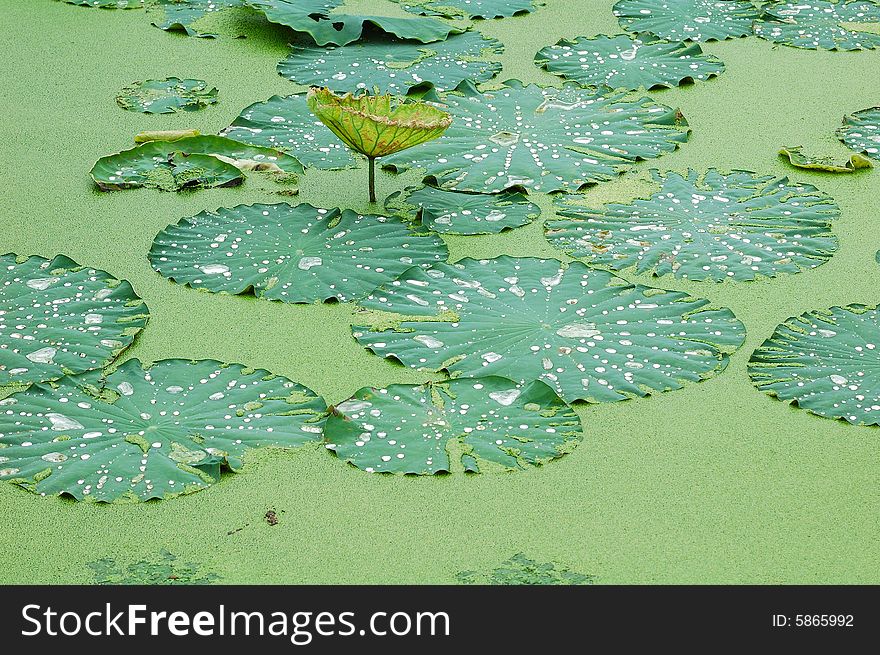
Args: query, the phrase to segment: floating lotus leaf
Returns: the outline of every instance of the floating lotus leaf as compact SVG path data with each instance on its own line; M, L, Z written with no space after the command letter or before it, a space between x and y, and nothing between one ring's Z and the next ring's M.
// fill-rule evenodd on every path
M295 303L307 303L332 299L344 301L365 296L381 284L391 281L412 266L426 266L446 259L448 253L445 245L438 236L413 233L400 218L359 214L350 210L320 209L307 204L293 206L281 203L246 205L210 212L206 211L167 227L155 239L149 257L152 265L159 273L181 284L218 293L241 294L252 290L260 298Z
M852 149L863 153L869 157L880 160L880 107L867 108L844 118L843 124L838 130L838 138Z
M724 64L716 57L704 54L698 44L692 43L663 41L649 34L635 36L619 35L610 37L602 35L592 38L580 37L573 41L562 39L556 45L547 47L536 53L536 64L557 75L585 86L596 85L606 85L612 88L645 89L680 86L681 82L708 79L724 71Z
M81 266L68 258L60 255L51 260L36 256L24 258L11 254L0 255L0 386L53 380L67 374L77 373L105 367L134 340L135 336L146 324L149 314L146 306L135 293L128 282L116 280L104 271Z
M469 235L498 233L504 230L525 225L540 215L540 207L528 201L526 194L509 190L498 194L471 194L441 190L430 187L408 187L403 194L396 192L386 199L386 209L392 209L406 215L416 215L421 224L436 232Z
M326 404L309 389L265 371L209 360L191 361L167 359L148 366L133 358L104 378L97 372L62 379L52 384L38 385L0 401L6 415L0 430L0 476L41 495L67 495L101 502L159 499L196 491L218 482L223 468L239 471L246 449L265 446L294 447L320 439Z
M786 402L793 401L800 407L824 417L843 419L853 424L880 425L880 318L876 306L851 305L811 311L789 319L777 327L774 333L753 354L749 362L749 374L756 387Z
M545 3L539 0L395 0L408 12L422 15L439 16L454 19L467 19L480 18L485 19L500 18L529 13Z
M613 6L613 11L623 29L632 32L647 32L670 41L702 41L723 40L752 34L752 22L758 18L759 12L752 3L742 0L620 0Z
M688 138L687 123L678 112L647 98L626 101L624 93L583 89L572 83L566 83L562 89L545 89L511 80L500 91L467 97L449 98L446 108L453 117L453 125L438 139L403 155L389 157L383 163L384 167L399 171L414 167L425 167L428 183L447 189L476 192L497 192L513 187L524 187L536 191L576 190L585 185L611 179L638 160L658 157L674 150Z
M427 270L411 269L394 282L383 286L359 303L364 309L395 313L389 320L378 314L372 327L354 326L354 338L370 351L420 370L447 371L454 377L499 375L522 382L539 378L552 386L565 401L609 402L680 388L685 381L695 382L713 376L726 366L728 354L741 344L746 330L728 309L710 307L708 301L689 297L684 293L633 285L611 274L576 262L567 265L555 260L503 257L487 260L464 259L454 264L438 264Z
M880 5L870 1L836 2L827 2L820 0L811 0L805 3L772 2L762 6L763 16L754 25L754 34L776 43L805 49L856 50L880 48L880 34L862 30L880 26Z
M104 191L134 188L145 186L162 190L175 191L185 188L219 186L230 186L241 183L243 171L265 171L289 174L302 172L303 168L298 160L277 150L249 145L219 136L205 135L177 139L172 141L159 140L145 142L131 149L99 159L90 174L100 189Z
M858 153L853 153L845 161L838 161L831 157L823 157L811 155L805 152L801 146L780 148L779 154L787 159L792 166L803 169L818 170L835 173L850 173L860 169L873 167L871 160L867 157Z
M74 5L86 7L92 7L106 9L131 9L142 8L144 4L143 0L62 0L64 3Z
M691 170L685 175L652 171L652 178L663 187L647 199L638 199L629 204L609 204L602 210L569 204L579 196L571 196L557 201L557 214L566 218L546 222L546 236L550 243L574 257L588 259L591 264L621 270L635 266L637 273L666 274L697 281L749 280L798 272L824 264L837 248L837 240L831 231L831 223L841 212L831 197L812 186L791 184L788 179L737 171L726 174L711 168L703 175Z
M434 19L424 17L408 18L368 15L352 15L328 12L341 3L337 0L246 0L248 5L263 12L269 21L286 26L296 31L308 33L318 46L331 45L345 45L361 38L367 25L394 36L426 43L444 40L452 34L462 33L461 29Z
M338 48L295 47L287 58L279 63L278 72L284 77L298 84L327 87L338 92L380 91L402 95L430 91L452 90L466 80L476 83L487 81L501 70L501 63L485 61L486 57L498 56L504 51L500 41L485 37L477 32L468 32L460 35L454 35L442 42L427 45L387 38L376 38Z
M206 81L188 79L184 80L174 77L161 80L147 80L143 82L136 82L124 88L116 100L119 106L127 110L153 114L174 113L179 110L194 111L217 102L218 89L214 88L208 89Z
M284 97L274 96L267 101L249 105L221 135L249 144L276 149L293 154L304 166L330 170L352 167L358 164L357 159L323 123L317 119L307 105L305 94Z
M168 31L182 31L191 36L207 38L213 38L213 34L200 32L193 27L194 23L209 14L218 12L228 9L238 9L246 7L245 0L155 0L164 11L164 20L152 24L161 29Z
M365 471L425 475L462 470L468 472L513 471L543 464L561 456L575 447L582 437L578 416L546 383L536 381L521 385L500 377L486 377L479 379L466 378L422 385L393 385L384 389L362 388L351 398L334 407L325 427L326 446L344 460Z
M560 564L552 562L538 562L521 553L517 553L493 569L482 571L465 570L455 573L455 579L460 584L503 585L584 585L593 584L598 576L577 573Z

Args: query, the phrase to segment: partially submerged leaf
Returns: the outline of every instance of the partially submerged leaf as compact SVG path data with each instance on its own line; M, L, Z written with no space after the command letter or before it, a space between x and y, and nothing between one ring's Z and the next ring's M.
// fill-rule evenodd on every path
M36 256L24 258L11 254L0 255L0 386L55 380L67 374L84 372L106 366L132 343L137 333L146 325L149 315L147 307L135 293L128 282L117 280L104 271L85 267L61 255L51 260Z
M454 377L500 375L520 382L539 379L552 386L565 401L611 402L673 389L713 376L726 366L728 354L740 346L746 331L729 309L711 307L707 300L693 298L683 293L630 284L605 271L592 269L576 261L567 265L557 260L502 257L486 260L464 259L454 264L438 264L427 270L412 269L358 303L363 309L397 314L389 320L377 317L373 327L355 326L352 332L360 344L375 353L416 369L448 372Z
M304 94L283 97L275 96L266 101L253 104L246 108L230 127L226 128L221 134L244 143L277 149L292 154L305 166L328 170L354 167L358 165L358 160L322 122L308 108Z
M484 572L470 571L460 571L454 576L459 584L522 585L582 585L593 584L596 579L596 575L587 575L570 571L567 567L550 562L540 563L527 557L522 553L517 553L497 567Z
M565 79L575 81L584 86L597 85L606 85L612 88L639 89L665 88L678 86L685 81L705 80L724 72L724 64L718 58L703 53L701 48L697 43L671 42L661 40L649 34L634 35L598 36L591 38L579 37L573 41L562 39L553 46L546 47L537 53L535 60L537 65Z
M172 77L161 80L149 80L134 83L124 88L116 100L118 105L126 110L153 114L174 113L180 110L195 111L217 102L218 89L214 88L208 89L206 81Z
M131 149L99 159L91 171L91 176L102 191L136 188L144 186L170 191L199 187L230 186L242 183L241 171L263 171L293 174L302 172L303 168L298 160L277 150L247 145L222 136L206 135L176 139L172 141L157 140L145 142Z
M860 27L880 26L880 4L865 0L830 2L822 0L811 0L802 3L788 2L772 2L762 5L762 16L754 25L754 34L773 42L795 47L809 49L844 50L862 50L880 48L880 33L872 33L868 30L862 31Z
M426 266L447 259L447 248L438 236L412 232L399 218L357 214L351 210L321 209L305 204L294 206L282 203L245 205L213 212L206 211L169 226L156 236L149 255L150 262L159 273L181 284L218 293L241 294L252 290L257 297L293 303L306 303L330 300L346 301L362 297L414 266Z
M324 431L327 448L344 460L365 471L424 475L461 471L476 473L491 471L515 471L539 465L560 457L575 447L582 437L578 416L547 384L537 381L519 385L507 379L495 376L478 379L465 378L421 385L393 385L383 389L363 388L351 398L335 406L328 419Z
M798 168L818 170L835 173L850 173L860 169L873 167L871 160L867 157L858 153L852 153L845 161L838 161L831 157L814 156L804 152L802 146L788 146L780 149L779 154L787 159L791 165Z
M540 207L528 201L526 194L514 191L507 191L496 194L472 194L441 190L430 187L409 187L403 192L396 192L386 199L385 206L404 215L415 216L421 224L435 232L467 235L492 234L527 224L540 215Z
M136 144L154 141L169 141L167 142L177 141L184 138L198 136L202 133L197 129L185 129L183 130L146 130L135 135L134 140Z
M0 476L40 495L69 495L79 500L110 501L162 499L199 490L219 481L221 469L240 470L246 449L265 446L294 447L320 439L326 404L309 389L265 371L209 360L191 361L167 359L148 366L133 358L105 377L98 372L63 378L56 383L36 385L1 401L8 416L0 429Z
M440 16L452 19L469 19L478 18L487 19L509 17L529 13L544 5L543 0L396 0L407 12L423 15Z
M263 12L270 21L310 35L317 45L345 45L361 39L367 26L396 37L426 43L443 40L464 30L432 18L422 17L404 18L373 15L352 15L340 13L328 13L330 9L342 4L337 0L246 0L248 5Z
M850 305L822 310L811 311L789 319L777 327L773 334L753 354L749 362L749 373L754 385L785 402L792 401L798 406L820 416L843 419L852 424L867 425L880 425L880 339L880 315L876 306Z
M844 116L843 124L837 131L838 138L851 149L863 153L873 159L880 160L880 107L873 107L856 112L850 116Z
M405 102L390 95L348 94L339 96L325 88L311 88L307 95L307 103L312 112L338 137L351 149L371 158L384 157L436 138L450 126L452 120L447 113L431 105L420 102Z
M164 11L164 20L153 24L161 29L168 31L182 31L191 36L211 38L215 35L200 32L193 27L194 23L209 14L232 8L242 8L246 6L245 0L157 0L158 4Z
M106 9L131 9L142 8L144 5L144 0L62 0L64 3L73 5Z
M679 112L648 98L626 100L626 93L604 90L582 89L573 83L565 83L562 89L543 88L510 80L502 90L465 97L448 97L445 107L454 119L451 127L438 139L402 155L390 157L383 162L384 167L399 171L414 167L425 167L427 182L445 189L485 193L497 192L513 187L546 192L578 189L589 184L611 179L638 160L658 157L674 150L689 137L687 124Z
M703 42L751 35L753 22L761 14L752 3L744 0L620 0L613 6L613 11L623 29L630 32L647 32L670 41L696 41Z
M565 218L546 222L546 235L551 244L574 257L617 271L635 266L635 272L662 275L671 273L677 278L721 282L727 279L738 281L796 273L824 264L838 248L838 242L831 230L831 223L841 212L831 197L808 184L793 184L787 179L741 171L725 173L710 169L702 175L690 169L686 176L671 172L652 171L652 179L663 187L647 199L638 199L629 204L610 203L603 209L590 209L576 204L582 197L570 196L557 200L557 214Z
M477 83L489 80L501 70L501 63L486 60L501 54L504 48L499 41L482 36L479 32L468 32L458 35L454 35L439 43L423 44L391 38L373 38L342 47L331 48L295 46L287 58L278 63L278 73L298 84L327 87L338 92L378 91L400 95L452 90L465 81Z

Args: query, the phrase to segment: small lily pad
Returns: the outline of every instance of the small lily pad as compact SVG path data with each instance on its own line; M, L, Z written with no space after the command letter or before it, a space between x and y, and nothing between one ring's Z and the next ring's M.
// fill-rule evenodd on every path
M869 158L859 153L852 153L846 160L840 161L830 157L815 156L804 152L803 147L799 146L788 146L780 149L779 155L785 157L791 165L798 168L835 173L851 173L863 168L872 168L873 164Z
M351 398L334 407L325 427L326 446L342 459L365 471L425 475L462 470L467 472L514 471L543 464L572 450L582 437L578 416L547 384L537 381L521 385L498 376L478 379L459 379L422 385L393 385L384 389L362 388Z
M637 33L646 32L670 41L712 41L746 36L752 34L752 24L759 16L759 12L752 3L744 0L620 0L613 6L613 12L624 30Z
M861 31L860 27L880 26L880 5L870 1L828 2L821 0L810 0L804 3L784 2L765 3L762 7L762 16L754 25L754 33L760 37L776 43L806 49L847 50L862 50L880 48L880 33Z
M472 194L441 190L430 187L409 187L403 192L395 192L385 200L385 207L404 215L415 216L420 223L435 232L468 235L499 233L504 230L519 227L527 224L540 215L540 207L528 201L526 194L515 191L507 191L496 194Z
M501 90L475 95L447 98L445 108L453 117L453 123L440 138L384 160L383 167L398 171L419 167L426 168L425 179L428 184L450 190L493 193L516 187L545 192L576 190L586 185L611 179L639 160L654 158L673 151L688 138L687 123L679 112L648 98L626 99L625 92L581 88L575 83L565 83L562 89L543 88L509 79Z
M407 12L423 15L440 16L452 19L486 19L501 18L530 13L545 3L540 0L396 0Z
M705 80L724 72L724 65L719 58L704 53L697 43L671 42L661 40L649 34L608 36L602 35L591 38L579 37L573 41L564 39L539 51L535 60L537 65L565 79L575 81L584 86L606 85L612 88L644 89L677 87L685 81Z
M176 191L187 188L236 185L242 183L242 171L261 171L290 175L302 172L303 168L298 159L274 149L252 146L222 136L202 135L171 140L148 141L128 150L99 159L91 171L92 178L102 191L147 187L170 191Z
M246 449L265 446L293 447L320 440L326 404L308 388L264 371L210 360L190 361L171 359L145 365L133 358L105 377L98 371L35 386L0 401L7 415L0 430L0 477L41 495L63 495L103 502L168 498L199 490L218 482L222 469L240 470Z
M850 305L813 311L789 319L777 327L773 334L753 354L749 362L749 375L756 386L783 401L792 401L798 406L820 416L843 419L852 424L867 425L880 425L880 333L880 315L876 306Z
M306 103L305 94L284 97L274 96L268 100L250 105L222 134L243 143L276 149L293 154L304 166L330 170L354 167L359 163L351 151L311 112Z
M82 266L60 254L51 260L36 256L24 258L13 254L0 255L0 386L49 381L67 375L101 368L109 364L132 343L136 335L146 324L149 316L147 307L126 281L119 281L103 271Z
M412 269L358 303L364 309L384 313L372 319L365 314L364 325L352 327L356 340L370 351L418 370L447 371L453 377L503 376L520 382L539 379L552 386L565 401L611 402L679 388L686 382L703 381L724 369L729 354L741 345L746 331L729 309L712 307L707 300L693 298L684 293L631 284L608 273L579 263L504 256L487 260L464 259L454 264L438 264L429 269Z
M206 81L172 77L161 80L147 80L143 82L136 82L124 88L116 100L118 105L124 109L131 111L154 114L174 113L180 110L195 111L217 102L218 89L214 88L208 89Z
M613 270L622 270L635 265L637 273L672 274L676 277L698 281L751 280L810 269L825 263L837 249L837 240L831 230L831 222L840 215L840 210L831 197L808 184L791 184L788 179L757 175L746 171L721 172L711 168L704 175L690 169L687 174L651 172L653 180L663 187L647 199L638 199L629 204L611 204L598 210L572 204L582 196L570 196L557 200L557 214L565 218L546 222L546 237L552 244L570 255Z
M337 92L379 91L401 95L451 90L466 81L477 83L489 80L501 70L501 63L486 60L502 53L504 48L498 40L485 37L477 32L465 32L438 43L424 44L387 37L377 37L340 47L294 47L289 56L278 64L278 74L298 84L326 87Z
M365 296L381 284L391 281L410 267L429 265L446 259L448 252L442 240L434 235L414 233L400 218L358 214L350 210L322 209L304 203L296 206L280 203L243 205L214 212L206 211L168 227L157 235L149 255L152 266L164 276L179 283L217 293L240 294L252 291L259 298L294 303L307 303L331 300L346 301Z
M839 128L837 133L840 140L853 150L863 153L873 159L880 160L880 107L871 107L857 112L844 118L843 125Z

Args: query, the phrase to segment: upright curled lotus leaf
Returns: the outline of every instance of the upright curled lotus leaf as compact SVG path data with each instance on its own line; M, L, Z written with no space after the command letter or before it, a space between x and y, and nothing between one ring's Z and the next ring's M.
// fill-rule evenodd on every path
M180 110L195 111L217 102L218 89L214 88L208 89L206 81L172 77L159 80L149 80L134 83L124 88L116 100L118 105L126 110L153 114L174 113Z
M581 88L575 83L565 83L562 89L547 89L510 80L502 90L472 96L448 98L445 107L454 120L451 128L435 142L423 145L404 155L390 157L383 162L384 167L399 171L414 167L425 167L427 183L446 189L482 193L496 193L514 186L545 192L576 190L586 185L611 179L638 160L654 158L673 151L688 138L687 123L679 112L648 98L626 99L625 92Z
M198 20L210 14L229 9L238 9L246 7L245 0L157 0L159 6L164 12L163 20L152 24L159 28L168 31L182 31L191 36L211 38L215 35L198 31L194 26Z
M395 282L382 286L358 304L364 309L384 313L364 316L363 325L352 328L358 342L372 352L418 370L447 371L452 377L500 375L520 382L539 379L552 386L565 401L611 402L679 388L686 382L696 382L715 375L726 366L729 354L741 345L746 331L729 309L711 307L707 300L693 298L684 293L634 285L603 271L575 262L565 265L561 261L504 257L486 260L464 259L454 264L438 264L429 269L410 269Z
M851 305L811 311L789 319L777 327L774 333L753 353L748 366L750 376L756 386L783 401L789 402L820 416L845 420L849 423L863 425L880 425L880 315L876 306Z
M334 407L325 426L326 447L342 459L367 472L427 475L445 472L465 472L514 471L544 464L571 451L582 437L578 416L546 383L537 381L519 385L505 378L492 376L479 379L465 378L421 385L393 385L383 389L363 388L351 398Z
M252 145L276 149L293 154L304 166L330 170L354 167L358 165L358 160L321 121L309 110L304 93L285 97L275 96L266 101L249 105L221 135Z
M51 260L36 256L20 257L14 254L0 255L0 387L49 381L68 375L101 368L110 364L132 342L139 331L146 325L149 315L147 307L126 281L119 281L103 271L82 266L62 255Z
M61 379L55 383L37 385L0 401L6 416L0 430L0 477L41 495L64 495L101 502L164 499L199 490L218 482L222 469L241 470L243 453L250 448L272 446L289 448L320 440L326 405L312 390L265 371L209 360L191 361L167 359L148 366L133 358L105 377L96 372Z
M761 15L753 3L743 0L620 0L613 6L613 12L623 29L630 32L647 32L670 41L712 41L746 36L752 34L752 23Z
M771 2L762 7L762 16L754 25L754 33L758 36L773 42L795 47L809 49L844 50L850 51L880 48L880 32L867 31L880 27L880 4L871 1L831 2L820 0L810 0L804 3L784 2Z
M873 159L880 160L880 107L871 107L857 112L844 118L843 125L837 130L838 138L851 149L865 154Z
M797 168L835 173L851 173L861 169L874 167L872 161L866 156L859 153L852 153L847 159L842 161L829 157L816 156L806 153L802 146L787 146L780 149L779 154L788 160L791 165Z
M422 15L437 16L453 19L488 19L501 18L530 13L545 3L540 0L395 0L408 12Z
M678 86L685 81L705 80L724 72L724 64L715 56L703 54L701 47L697 43L671 42L661 40L649 34L635 35L597 36L593 38L580 37L572 41L562 39L554 45L546 47L537 53L535 61L537 65L565 79L574 81L584 86L605 85L612 88L639 89L666 88Z
M236 185L242 183L242 171L259 171L290 175L302 172L304 168L296 158L274 149L247 145L222 136L203 135L166 140L147 141L131 149L99 159L91 171L92 178L102 191L147 187L170 191L176 191L187 188Z
M330 300L346 301L365 296L381 284L389 282L412 266L427 266L446 259L448 254L445 244L437 235L413 233L400 218L358 214L350 210L316 208L308 204L293 206L281 204L240 205L234 208L202 213L169 226L156 236L149 256L152 266L162 275L181 284L216 293L240 294L252 291L259 298L294 303L309 303Z
M587 259L589 263L619 271L635 265L637 273L672 274L678 278L700 281L751 280L810 269L825 263L837 249L838 243L831 230L832 221L839 216L840 210L832 198L811 185L790 183L788 179L757 175L746 171L721 172L710 168L704 175L690 169L687 174L650 172L662 189L646 199L638 199L628 204L615 203L598 210L576 205L581 196L570 196L557 200L559 220L548 221L545 227L547 239L551 244L574 257Z
M407 102L389 95L372 95L365 93L355 96L349 93L339 97L328 89L312 87L307 94L307 103L312 112L338 137L351 149L367 157L369 166L369 201L375 203L375 158L387 156L437 138L448 128L452 121L450 115L429 104L413 101Z
M387 208L406 216L415 216L420 223L434 232L468 235L499 233L504 230L519 227L527 224L540 215L540 207L528 201L526 194L515 191L507 191L496 194L472 194L442 190L429 187L411 187L402 192L395 192L384 201Z
M501 70L501 64L486 59L499 56L503 51L502 43L476 32L451 36L445 41L426 45L392 38L375 38L337 48L307 47L294 47L289 56L278 64L279 75L299 84L327 87L336 92L384 92L402 95L435 94L439 91L453 90L465 82L479 83L489 80Z
M295 31L309 34L318 46L345 45L361 39L367 26L397 37L426 43L444 40L451 35L461 33L462 29L432 18L423 17L405 18L371 15L353 15L328 12L342 3L336 0L245 0L248 5L263 12L270 22L283 25Z

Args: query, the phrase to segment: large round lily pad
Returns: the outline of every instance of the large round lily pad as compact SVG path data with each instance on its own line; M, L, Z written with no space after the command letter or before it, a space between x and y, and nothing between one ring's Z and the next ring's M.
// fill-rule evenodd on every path
M821 0L810 0L802 3L784 2L772 2L762 5L763 16L754 25L754 33L758 36L777 43L805 49L847 50L873 49L880 47L880 33L866 31L872 27L880 27L880 5L870 1L828 2Z
M477 32L466 32L437 43L426 44L387 37L376 37L345 46L332 48L314 47L294 47L289 56L278 64L278 72L284 77L298 84L327 87L336 92L378 91L403 95L418 92L452 90L466 80L475 83L488 80L501 70L501 63L486 60L501 54L504 48L499 41L485 37Z
M161 274L179 283L217 293L240 294L251 291L259 298L295 303L306 303L330 300L345 301L365 296L381 284L391 281L410 267L425 266L445 260L448 253L444 242L435 235L412 232L400 218L371 215L360 215L350 210L316 208L308 204L292 205L281 203L244 205L215 212L206 211L171 225L157 235L149 255L153 267Z
M606 85L612 88L638 89L642 88L675 87L686 81L705 80L724 72L724 65L718 58L703 53L701 48L697 43L671 42L661 40L649 34L635 35L597 36L592 38L580 37L572 41L564 39L539 51L535 60L537 65L565 79L575 81L585 86L596 85Z
M124 88L116 100L118 105L126 110L152 114L173 113L180 111L195 111L217 102L218 89L214 88L208 89L206 81L201 80L183 79L172 77L159 80L149 80L134 83Z
M844 118L843 124L838 130L838 136L850 149L863 153L871 158L880 160L880 107L872 107L855 113Z
M117 280L104 271L82 266L64 256L58 256L51 260L36 256L24 258L11 254L0 255L0 386L55 380L64 375L83 372L104 367L129 345L148 320L148 309L128 282Z
M707 300L693 298L684 293L633 285L608 273L576 262L566 265L557 260L504 257L487 260L464 259L454 264L439 264L427 270L411 269L394 282L381 287L359 304L365 309L392 313L390 319L386 313L353 328L355 339L370 351L417 369L449 372L453 377L498 375L518 381L544 380L566 401L610 402L679 388L686 382L695 382L712 376L727 366L727 355L741 345L746 330L729 309L711 307Z
M0 401L5 418L0 428L0 476L42 495L69 495L79 500L110 501L167 498L202 489L218 481L223 468L239 471L246 449L264 446L293 447L320 439L326 404L310 390L287 379L236 364L225 364L212 360L190 361L169 359L147 366L133 358L103 379L98 372L64 378L53 384L38 385Z
M648 32L670 41L704 41L720 40L751 35L753 21L759 17L759 12L752 3L744 0L620 0L613 6L613 11L623 29L632 32Z
M356 166L358 162L353 153L311 112L306 103L305 95L275 96L266 101L253 104L246 108L221 135L253 145L277 149L292 154L305 166L331 170Z
M635 265L637 273L668 274L692 280L739 281L799 272L825 263L837 249L837 240L831 230L831 222L840 215L840 210L831 197L808 184L793 184L787 179L741 171L724 173L711 169L702 175L692 170L685 175L652 171L653 180L661 185L661 189L646 199L638 199L628 204L611 204L602 209L592 209L576 204L583 196L571 196L557 200L558 214L564 218L550 221L545 225L547 239L555 246L572 256L586 259L593 264L621 271Z
M654 158L673 151L688 138L687 123L679 112L648 98L627 100L624 93L581 88L573 83L565 83L562 89L543 88L510 80L502 90L472 96L449 98L446 109L453 117L452 125L438 139L384 159L383 166L398 171L414 167L425 168L428 183L445 189L476 192L499 192L514 186L536 191L577 190L585 185L611 179L638 160Z
M341 458L366 471L426 475L447 472L515 471L542 464L561 456L575 447L582 437L578 416L548 385L539 381L519 385L502 377L487 377L479 379L466 378L422 385L394 385L383 389L363 388L351 398L334 407L325 427L326 446Z
M176 191L187 188L236 185L242 182L242 171L262 171L275 172L289 175L302 172L303 167L296 158L274 149L249 145L221 136L206 135L188 137L171 141L159 140L143 143L131 149L99 159L91 171L92 178L102 191L147 187L170 191Z
M753 354L749 362L749 374L756 387L784 401L793 401L796 405L820 416L843 419L853 424L880 425L880 317L876 306L851 305L809 312L789 319L777 327L774 333Z
M437 189L430 187L411 187L402 192L395 192L384 201L386 208L408 216L415 216L420 223L435 232L467 235L492 234L527 224L540 215L540 207L528 201L526 194L515 191L507 191L496 194L471 194Z
M440 16L452 19L490 19L507 17L529 13L545 3L540 0L396 0L407 12L423 15Z

